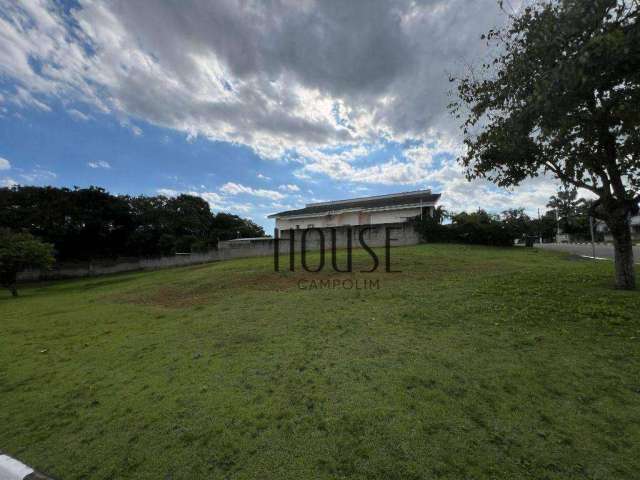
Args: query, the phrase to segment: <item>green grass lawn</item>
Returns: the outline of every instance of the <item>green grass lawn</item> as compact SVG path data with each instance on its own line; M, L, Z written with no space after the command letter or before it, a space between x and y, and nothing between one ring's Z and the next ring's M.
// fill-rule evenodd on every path
M532 249L425 245L392 250L394 274L309 274L273 273L271 258L238 260L194 267L25 286L16 300L0 292L0 449L62 480L72 479L319 478L475 479L482 478L632 479L640 473L640 293L612 290L613 268L611 262L592 262ZM380 289L300 289L297 282L318 279L378 279ZM358 251L355 265L366 265L368 257Z

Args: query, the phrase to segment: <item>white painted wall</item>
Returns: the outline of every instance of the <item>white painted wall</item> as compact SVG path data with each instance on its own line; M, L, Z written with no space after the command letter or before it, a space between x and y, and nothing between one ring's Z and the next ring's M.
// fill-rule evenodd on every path
M407 209L386 211L372 212L371 217L371 224L394 223L402 223L406 222L408 218L414 218L420 214L420 208L414 208L412 209Z
M311 225L315 228L321 228L351 225L353 226L367 224L375 225L389 223L402 223L406 222L408 218L412 218L420 215L420 207L408 208L392 210L352 212L344 213L336 215L327 215L311 217L287 218L276 218L276 226L280 231L292 229L307 229ZM435 207L429 206L429 210Z
M324 217L310 217L306 218L297 218L293 219L283 218L276 218L276 226L279 230L298 229L296 228L304 229L309 228L308 225L313 225L314 227L321 228L326 227L326 222Z

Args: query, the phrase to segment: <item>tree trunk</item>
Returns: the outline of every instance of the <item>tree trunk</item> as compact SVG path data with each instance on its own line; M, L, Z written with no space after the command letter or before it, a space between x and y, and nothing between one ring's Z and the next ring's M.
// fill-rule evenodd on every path
M608 225L614 240L616 289L634 290L636 285L635 280L633 246L631 235L629 216L625 215L608 221Z
M11 293L13 297L18 297L17 286L17 272L9 270L9 271L5 270L0 273L0 286L3 288L7 288Z

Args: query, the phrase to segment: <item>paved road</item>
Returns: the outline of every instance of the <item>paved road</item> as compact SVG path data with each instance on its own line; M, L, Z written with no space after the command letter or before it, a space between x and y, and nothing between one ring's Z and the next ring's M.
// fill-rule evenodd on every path
M549 244L535 245L536 248L541 248L545 250L550 250L566 252L579 255L593 256L591 244L580 244L572 243L574 244L563 243L561 244ZM613 245L609 244L600 244L596 243L595 247L596 253L596 257L613 259L614 255ZM634 257L635 263L640 263L640 246L634 246Z

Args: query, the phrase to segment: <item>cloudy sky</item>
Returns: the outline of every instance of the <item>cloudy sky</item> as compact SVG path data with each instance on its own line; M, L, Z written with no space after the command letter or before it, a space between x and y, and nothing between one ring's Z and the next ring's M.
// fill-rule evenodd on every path
M307 202L430 188L443 193L442 204L453 210L484 208L494 211L522 205L532 212L543 206L556 187L550 179L538 178L509 193L482 182L467 183L455 161L461 147L457 126L447 113L449 77L489 55L480 34L507 21L495 0L354 1L272 0L90 1L0 0L0 185L25 184L72 186L100 185L115 193L145 194L191 192L206 198L215 211L226 210L246 216L269 228L268 213L302 206ZM519 8L517 0L504 8Z

